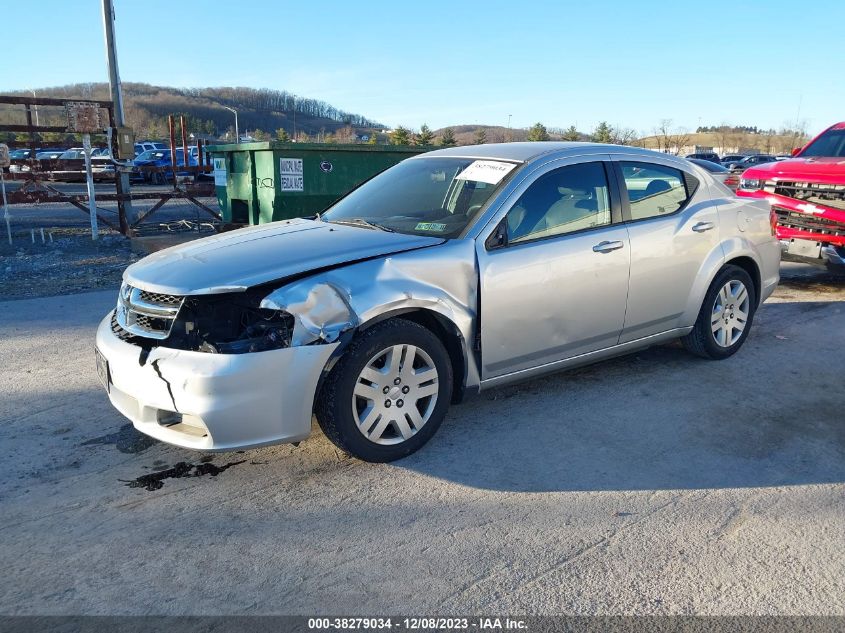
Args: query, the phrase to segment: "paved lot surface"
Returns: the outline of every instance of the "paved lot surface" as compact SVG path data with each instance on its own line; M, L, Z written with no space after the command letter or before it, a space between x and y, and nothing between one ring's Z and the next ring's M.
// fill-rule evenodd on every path
M452 411L430 446L396 465L370 465L340 456L318 431L298 448L286 446L204 459L218 466L241 461L219 474L167 480L154 492L123 483L181 462L203 463L203 455L152 442L137 434L110 406L95 377L91 344L96 323L114 302L114 291L0 303L0 445L4 446L0 513L0 614L432 613L721 614L845 614L845 391L845 286L801 266L790 266L788 281L759 313L753 333L739 355L720 364L692 358L675 345L664 346L584 369L474 396Z

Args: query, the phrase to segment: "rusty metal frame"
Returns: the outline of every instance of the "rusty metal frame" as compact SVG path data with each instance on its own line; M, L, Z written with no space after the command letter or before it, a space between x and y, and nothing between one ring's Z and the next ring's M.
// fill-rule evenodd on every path
M178 184L177 172L187 172L195 175L211 173L210 155L203 151L203 141L198 141L197 165L190 165L184 116L180 118L184 165L178 167L175 152L174 116L170 115L171 165L163 167L139 167L138 171L165 174L165 181L172 179L173 189L167 192L131 194L131 190L122 191L121 178L114 178L116 194L97 194L97 200L107 202L118 202L118 227L98 213L97 218L107 225L118 230L124 235L131 235L134 229L172 199L184 199L219 221L219 214L196 198L214 196L213 182L196 184L180 188ZM67 194L44 182L54 180L55 172L40 171L41 164L35 157L37 145L36 134L49 132L72 133L67 127L34 125L31 109L35 106L54 106L65 107L69 101L83 101L97 105L108 111L108 123L111 128L115 127L113 102L90 99L67 99L40 97L0 96L0 105L21 105L25 107L26 125L12 124L0 125L0 132L21 132L29 134L28 144L18 143L14 145L28 145L32 156L23 162L31 167L29 172L9 172L7 180L26 180L21 189L9 193L9 204L52 202L66 202L89 215L88 196ZM127 220L125 205L126 201L158 199L155 205L130 225ZM112 138L111 154L115 155L116 138ZM75 174L73 170L60 173ZM116 164L116 173L120 167ZM37 189L30 187L30 182Z

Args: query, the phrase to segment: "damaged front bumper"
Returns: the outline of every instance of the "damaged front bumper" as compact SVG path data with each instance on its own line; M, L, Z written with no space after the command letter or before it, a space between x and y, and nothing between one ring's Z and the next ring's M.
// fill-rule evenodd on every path
M210 451L227 451L302 440L310 434L313 403L322 372L339 343L328 343L241 354L218 354L154 347L142 363L141 347L120 340L111 329L111 313L101 322L96 335L96 347L108 363L109 397L113 405L132 422L136 429L159 440L186 448Z

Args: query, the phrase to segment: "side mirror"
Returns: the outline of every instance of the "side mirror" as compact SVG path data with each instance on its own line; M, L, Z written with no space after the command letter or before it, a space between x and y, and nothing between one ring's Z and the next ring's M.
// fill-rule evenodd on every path
M800 152L802 148L798 147L791 149L791 154L792 156L796 156Z
M485 246L487 250L493 250L507 246L508 240L507 227L508 229L507 220L507 216L500 221L500 222L495 229L485 241Z

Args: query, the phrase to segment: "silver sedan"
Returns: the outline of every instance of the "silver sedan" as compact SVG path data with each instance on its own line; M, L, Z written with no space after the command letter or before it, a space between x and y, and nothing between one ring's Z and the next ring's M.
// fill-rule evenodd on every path
M182 447L221 451L303 440L311 431L312 413L327 436L340 448L366 461L392 461L416 451L436 433L450 406L465 394L624 354L678 337L697 356L717 360L730 358L746 341L757 308L777 286L780 251L766 203L738 198L704 170L682 159L636 148L576 143L513 143L450 148L410 158L359 187L317 217L256 226L200 240L151 255L127 268L115 310L104 317L96 338L98 368L112 403L142 432Z

